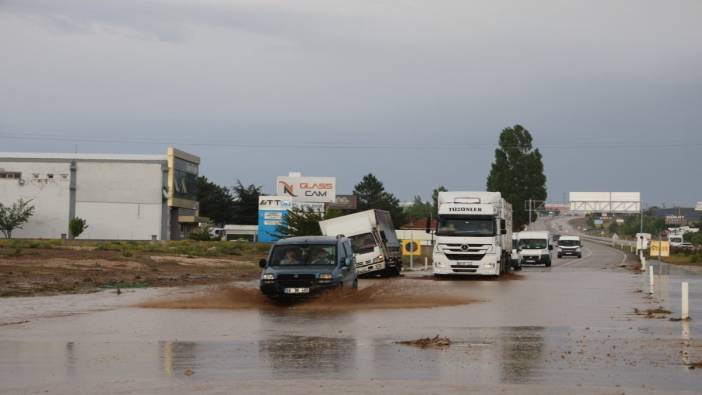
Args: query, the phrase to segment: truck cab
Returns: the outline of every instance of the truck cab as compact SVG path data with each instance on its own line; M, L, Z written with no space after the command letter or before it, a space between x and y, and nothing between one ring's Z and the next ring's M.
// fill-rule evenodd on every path
M351 242L347 237L311 236L287 238L279 241L272 246L267 259L262 259L259 264L262 269L260 280L260 289L262 293L272 299L280 300L307 297L328 289L342 287L357 288L358 282L355 267L355 261L351 247Z
M524 231L519 233L518 251L522 265L537 265L542 264L549 268L552 264L551 253L553 246L551 243L551 238L548 231Z
M356 260L356 270L359 275L375 275L380 274L388 276L398 276L402 269L402 261L401 244L397 238L390 214L383 210L373 209L325 220L319 222L322 234L329 236L343 234L351 240L351 247Z
M502 198L499 192L480 192L440 192L438 197L439 215L437 223L435 244L432 257L433 263L433 272L436 277L447 275L480 275L499 276L509 270L510 266L512 242L512 206Z

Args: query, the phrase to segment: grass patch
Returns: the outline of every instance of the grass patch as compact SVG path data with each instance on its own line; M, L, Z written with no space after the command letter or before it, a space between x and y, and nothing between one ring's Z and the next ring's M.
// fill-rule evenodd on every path
M675 254L677 255L672 255L668 257L662 257L661 260L667 263L677 265L702 266L702 254L688 255L679 255ZM657 258L658 257L652 257Z
M112 282L105 284L101 285L100 288L111 289L128 289L145 288L149 286L146 283L136 282L114 281L116 282Z

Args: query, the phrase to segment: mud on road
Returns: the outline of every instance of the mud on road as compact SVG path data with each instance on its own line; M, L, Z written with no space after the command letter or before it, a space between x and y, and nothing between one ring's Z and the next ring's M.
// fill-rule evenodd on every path
M225 257L198 257L183 255L151 254L143 254L128 256L119 251L102 251L91 248L83 249L77 248L25 249L18 253L5 248L0 249L0 296L28 296L94 292L104 288L133 288L220 284L229 282L256 278L261 273L256 263L259 256Z

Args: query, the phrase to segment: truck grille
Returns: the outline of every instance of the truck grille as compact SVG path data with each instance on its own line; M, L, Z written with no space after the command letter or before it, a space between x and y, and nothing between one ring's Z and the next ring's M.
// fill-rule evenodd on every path
M277 278L278 284L283 287L309 287L315 283L315 274L280 274Z
M451 268L455 269L459 269L456 271L461 271L461 269L476 269L479 268L479 265L451 265ZM474 271L476 270L472 270Z
M481 261L485 254L459 254L445 253L446 257L450 260L476 261Z

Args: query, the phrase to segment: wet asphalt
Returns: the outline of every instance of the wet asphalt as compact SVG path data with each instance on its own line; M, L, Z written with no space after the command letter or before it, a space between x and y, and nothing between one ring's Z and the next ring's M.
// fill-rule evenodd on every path
M365 280L361 287L387 282L431 298L433 290L442 294L467 296L473 303L425 308L366 309L307 311L292 307L231 309L161 309L133 307L155 296L177 295L188 290L140 290L118 296L112 293L26 298L8 298L0 300L0 393L269 393L274 391L285 393L463 393L470 390L485 393L701 393L702 369L690 369L689 365L702 360L702 346L698 339L702 331L702 277L698 272L654 263L655 283L653 294L649 294L648 277L619 266L626 262L626 254L604 245L586 242L583 258L557 259L551 268L529 267L504 281L465 279L435 281L424 272L407 272L402 278ZM680 316L680 281L690 282L692 322L673 322L668 318ZM438 335L452 339L450 347L421 349L396 342ZM633 313L661 306L672 314L647 316ZM543 226L565 229L564 220L558 219Z

